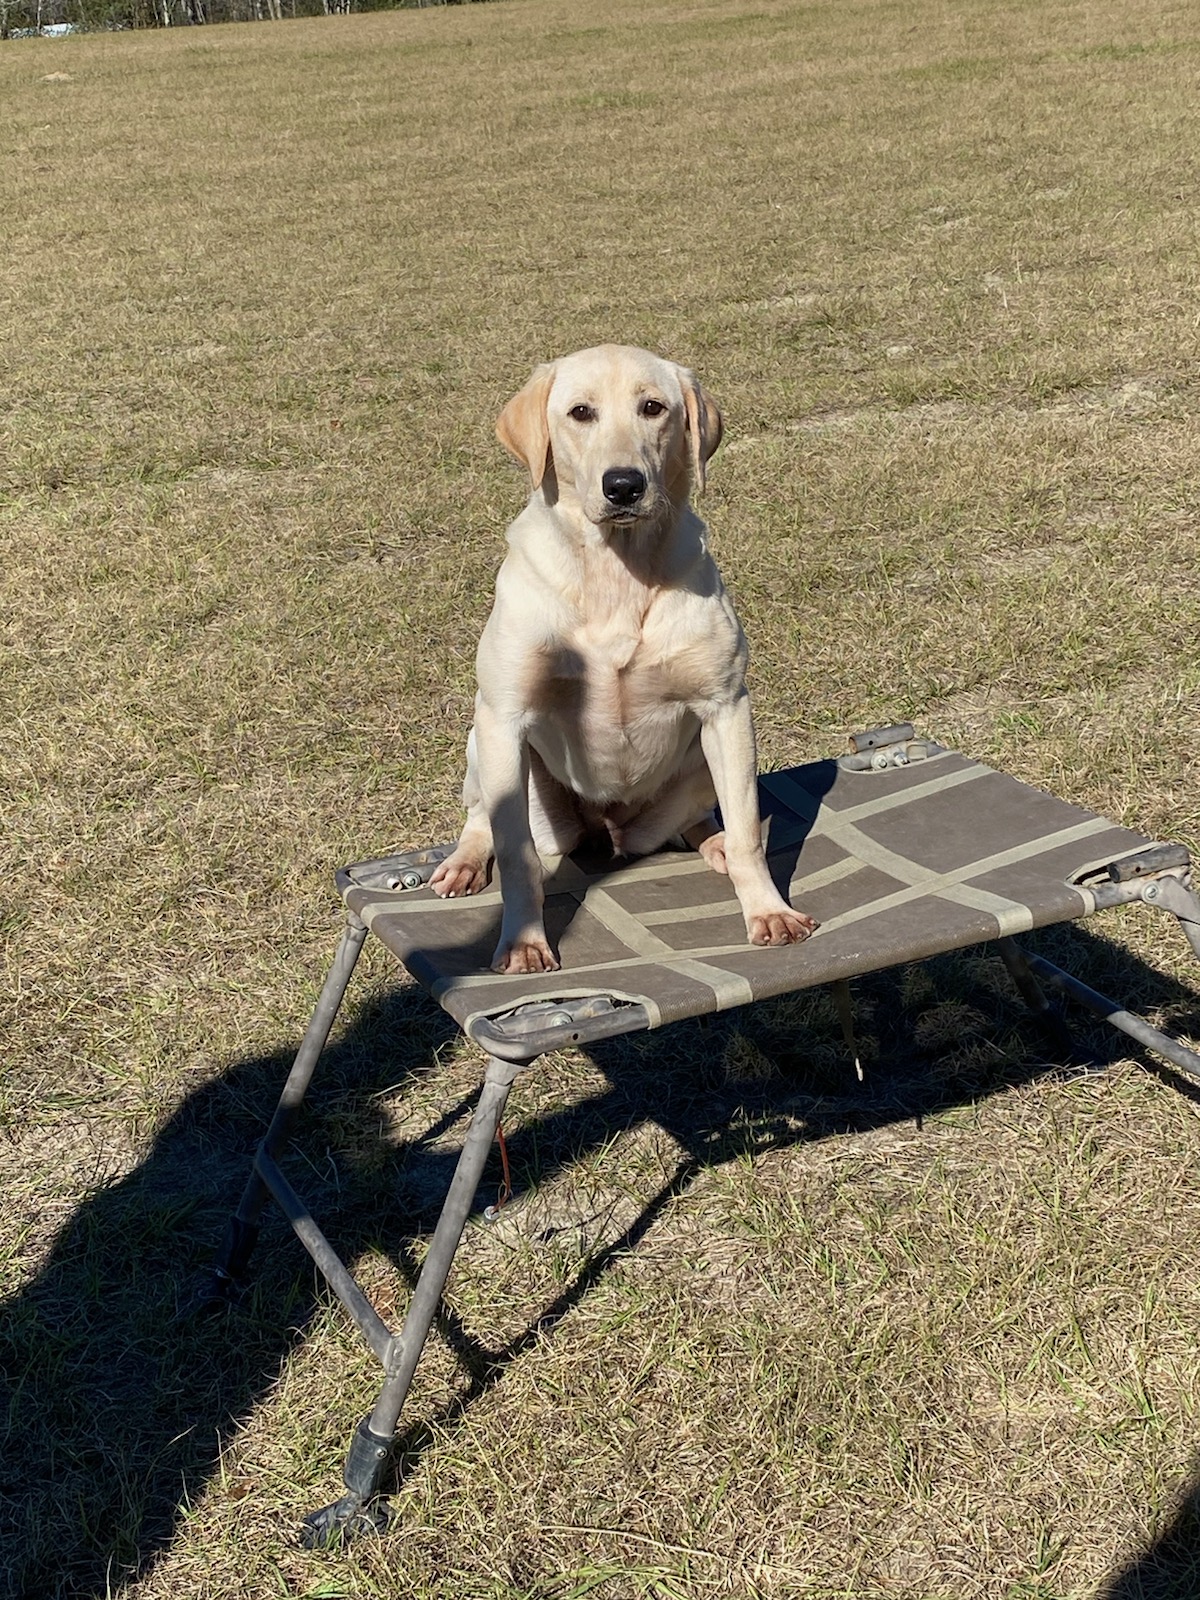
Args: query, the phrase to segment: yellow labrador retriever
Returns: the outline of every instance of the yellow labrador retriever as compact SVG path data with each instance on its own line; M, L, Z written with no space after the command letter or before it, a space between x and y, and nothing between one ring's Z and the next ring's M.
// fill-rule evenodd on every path
M456 848L431 877L431 888L444 897L472 894L485 886L494 857L502 883L503 917L493 969L511 974L557 969L544 929L541 855L566 854L589 833L608 831L616 855L649 853L679 835L732 880L752 945L781 945L805 939L817 924L785 902L770 877L761 842L754 733L745 682L746 640L706 545L705 528L688 504L689 488L703 489L706 462L721 441L721 414L688 370L641 350L608 344L540 365L498 418L497 437L531 474L532 497L508 530L509 552L498 574L494 605L477 654L478 690L464 788L467 821ZM715 826L714 803L719 804L725 831Z

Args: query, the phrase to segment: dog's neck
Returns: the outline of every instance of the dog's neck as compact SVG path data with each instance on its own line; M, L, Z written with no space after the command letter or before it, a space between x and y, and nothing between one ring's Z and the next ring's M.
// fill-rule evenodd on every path
M585 582L594 575L605 591L623 583L658 589L676 586L705 554L704 525L686 502L669 507L665 516L651 520L598 525L587 519L574 495L560 494L556 484L549 495L542 495L544 505L578 563Z

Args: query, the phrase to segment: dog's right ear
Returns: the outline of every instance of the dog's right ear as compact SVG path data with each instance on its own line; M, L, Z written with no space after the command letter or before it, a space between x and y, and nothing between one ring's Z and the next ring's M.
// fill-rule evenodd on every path
M501 444L529 470L534 490L541 485L548 463L550 444L547 405L557 363L551 362L538 366L524 387L506 404L497 422L496 433Z

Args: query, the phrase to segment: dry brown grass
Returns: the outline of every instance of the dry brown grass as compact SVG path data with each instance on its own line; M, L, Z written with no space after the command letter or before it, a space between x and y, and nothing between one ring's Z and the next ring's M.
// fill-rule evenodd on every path
M3 926L10 975L0 1112L6 1144L4 1371L11 1390L5 1553L12 1595L541 1597L814 1596L1191 1596L1197 1589L1188 1521L1137 1576L1117 1579L1186 1493L1196 1436L1195 1105L1125 1063L1100 1080L1044 1076L982 957L863 989L867 1091L852 1091L824 997L547 1064L517 1087L513 1129L528 1205L469 1237L449 1297L458 1330L432 1346L412 1401L413 1448L392 1534L339 1556L299 1551L293 1526L335 1488L345 1442L375 1382L369 1363L276 1231L255 1298L230 1324L180 1332L166 1320L213 1241L333 947L332 866L453 832L475 636L520 482L490 439L493 414L537 358L608 337L646 344L695 365L724 404L729 429L705 511L749 634L764 760L827 754L847 727L911 716L926 732L1150 832L1200 841L1193 759L1198 723L1195 14L1183 5L1066 0L1043 4L517 3L291 24L11 43L0 49L3 362ZM375 957L305 1127L313 1204L385 1302L404 1299L478 1063ZM1131 917L1059 942L1074 962L1196 1030L1196 991L1167 928Z

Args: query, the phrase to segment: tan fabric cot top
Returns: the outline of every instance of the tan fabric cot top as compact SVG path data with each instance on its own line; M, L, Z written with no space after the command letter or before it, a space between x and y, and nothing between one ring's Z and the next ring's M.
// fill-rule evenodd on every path
M488 969L502 914L497 884L473 897L444 901L427 889L389 890L373 886L375 862L349 868L344 900L469 1034L475 1022L531 1002L600 994L642 1003L654 1026L879 969L1088 914L1095 908L1089 891L1071 881L1086 868L1145 848L1150 840L952 751L881 772L849 770L830 760L761 776L760 793L771 871L795 904L821 921L820 931L801 946L751 948L731 885L693 852L669 851L622 865L573 857L547 864L546 917L548 935L562 962L561 972L501 977Z

